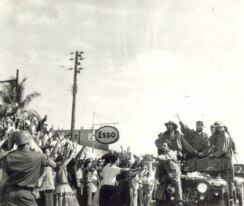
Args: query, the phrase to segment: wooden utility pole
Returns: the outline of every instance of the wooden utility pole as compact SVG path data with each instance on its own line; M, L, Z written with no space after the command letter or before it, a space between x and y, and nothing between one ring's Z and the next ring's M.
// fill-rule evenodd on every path
M18 93L18 88L19 74L19 70L17 68L16 73L16 93Z
M95 120L95 112L93 112L93 118L92 131L92 153L94 153L94 148L95 134L95 130L94 126Z
M16 82L16 88L18 84L19 75L19 71L17 68L16 73L16 79L6 80L0 81L0 83L13 82L13 81Z
M77 81L77 74L81 72L79 71L83 69L82 68L78 68L78 65L80 65L79 59L80 60L84 59L80 56L84 53L82 52L80 52L76 51L75 54L74 72L73 86L72 91L72 97L73 95L72 103L72 107L71 124L71 140L75 139L74 138L75 121L75 117L76 103L76 95L78 90ZM72 58L69 60L73 60Z

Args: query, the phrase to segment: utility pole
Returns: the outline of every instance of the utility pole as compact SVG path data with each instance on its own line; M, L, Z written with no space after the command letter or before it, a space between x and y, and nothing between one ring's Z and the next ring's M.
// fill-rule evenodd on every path
M19 74L19 70L17 68L16 73L16 93L18 93L18 88Z
M6 80L0 81L0 83L13 82L13 81L16 82L16 88L17 88L19 76L19 71L17 68L16 73L16 79Z
M93 112L93 118L92 131L92 153L94 153L94 148L95 134L95 130L94 126L95 122L95 112Z
M73 81L72 94L73 97L72 102L72 107L71 124L71 140L75 139L74 138L75 121L75 117L76 103L76 95L78 90L77 81L77 75L82 69L83 68L78 68L78 65L80 65L80 61L78 60L83 60L83 57L81 56L84 52L81 51L81 52L76 51L75 54L74 72L74 77ZM72 57L70 60L74 60ZM71 54L73 54L72 52Z

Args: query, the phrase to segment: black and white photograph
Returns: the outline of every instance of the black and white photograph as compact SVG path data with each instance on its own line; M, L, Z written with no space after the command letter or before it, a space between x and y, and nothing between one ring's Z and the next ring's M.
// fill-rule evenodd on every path
M244 142L243 138L244 96L244 0L64 0L0 0L0 206L244 206Z

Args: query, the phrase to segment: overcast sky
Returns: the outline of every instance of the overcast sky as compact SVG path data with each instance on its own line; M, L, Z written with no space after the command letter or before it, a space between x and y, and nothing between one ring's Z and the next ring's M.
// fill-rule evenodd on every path
M112 147L130 145L135 152L156 153L154 142L158 134L165 130L164 123L169 120L177 121L174 114L179 113L181 117L189 126L195 128L195 120L203 120L206 125L205 131L209 134L209 127L215 120L221 120L228 126L231 133L236 142L240 153L244 154L241 150L244 109L243 75L244 55L244 1L240 0L194 0L88 0L68 0L43 1L39 0L1 0L0 5L0 62L1 80L14 76L17 68L20 70L20 79L27 77L27 93L36 90L43 95L29 106L39 111L42 116L48 114L48 124L56 127L70 129L71 115L71 86L73 78L73 72L66 69L73 66L69 53L73 51L84 51L83 71L78 75L79 90L77 98L76 129L82 126L91 127L93 112L95 112L95 123L118 122L117 126L121 134L121 140Z

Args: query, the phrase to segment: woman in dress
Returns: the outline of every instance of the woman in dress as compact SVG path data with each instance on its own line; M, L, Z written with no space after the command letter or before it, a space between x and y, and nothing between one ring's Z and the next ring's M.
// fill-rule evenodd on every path
M40 192L40 198L38 202L39 204L37 205L53 206L54 204L54 200L55 182L55 174L53 168L49 166L46 166L40 178L39 179L38 184ZM42 149L44 154L46 154L50 159L54 159L54 157L57 151L59 144L59 138L54 148L50 147L52 146L47 146Z
M77 200L75 192L72 189L68 181L68 178L67 165L70 161L72 159L73 153L73 147L71 142L67 142L63 157L61 159L61 163L60 161L57 165L56 180L57 186L56 184L55 201L55 206L79 206L79 204Z

